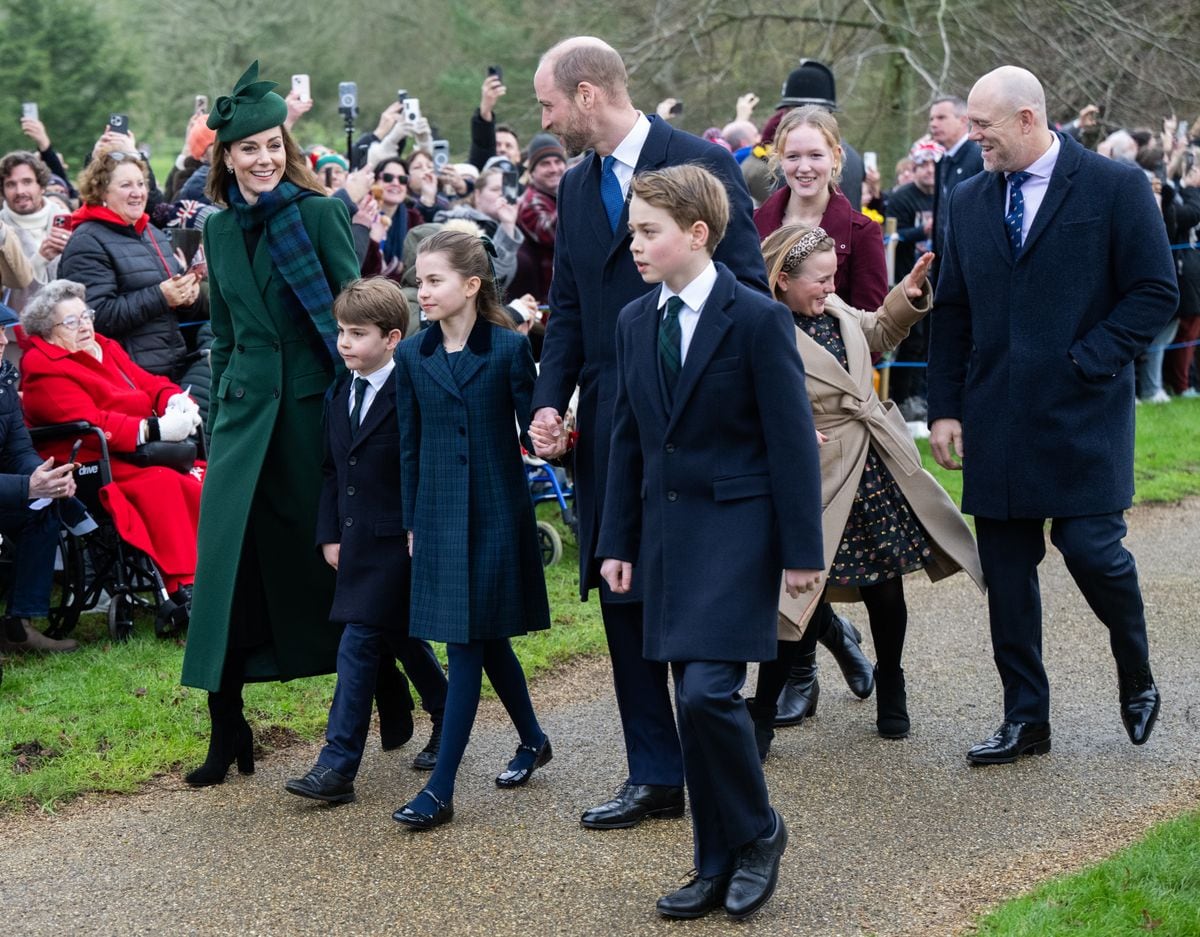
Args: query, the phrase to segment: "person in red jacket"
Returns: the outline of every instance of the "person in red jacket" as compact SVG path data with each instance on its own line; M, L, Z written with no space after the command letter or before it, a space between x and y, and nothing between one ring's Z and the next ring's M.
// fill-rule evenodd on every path
M102 429L110 452L113 481L99 490L102 507L111 515L121 539L146 553L158 568L175 605L189 608L196 561L196 542L201 486L205 465L200 461L187 473L160 466L141 467L128 460L140 444L154 440L183 441L199 427L198 405L178 386L137 366L118 343L94 332L94 312L85 305L85 286L60 278L45 285L20 314L26 338L21 364L23 403L27 424L37 426L84 420ZM42 444L40 454L59 463L69 461L72 438ZM76 462L96 462L100 457L98 441L85 435Z

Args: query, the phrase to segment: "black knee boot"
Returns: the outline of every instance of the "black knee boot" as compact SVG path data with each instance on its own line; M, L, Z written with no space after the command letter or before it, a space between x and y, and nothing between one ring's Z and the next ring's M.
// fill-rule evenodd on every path
M211 723L211 736L206 760L202 765L187 774L184 779L187 784L194 787L210 786L224 782L229 767L236 761L241 775L254 773L253 738L251 730L243 715L243 704L240 685L208 693L208 705Z

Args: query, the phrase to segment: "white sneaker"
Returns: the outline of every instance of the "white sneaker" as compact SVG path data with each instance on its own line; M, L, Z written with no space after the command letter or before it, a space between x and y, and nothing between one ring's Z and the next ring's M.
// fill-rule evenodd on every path
M1193 387L1189 387L1184 391L1179 394L1180 397L1185 398L1193 398L1200 397L1200 391Z
M1149 402L1157 404L1166 403L1170 402L1171 398L1164 389L1160 388L1151 397L1147 398Z

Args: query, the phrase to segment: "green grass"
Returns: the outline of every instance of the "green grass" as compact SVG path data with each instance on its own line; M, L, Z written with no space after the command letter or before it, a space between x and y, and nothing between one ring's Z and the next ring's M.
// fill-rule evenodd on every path
M154 777L203 760L207 745L208 721L204 692L179 686L183 642L155 638L151 619L140 619L130 642L118 645L109 640L103 615L84 616L72 636L80 639L82 649L69 655L11 655L6 660L0 694L0 813L33 807L48 810L85 792L131 792ZM527 674L533 678L573 658L605 651L604 635L597 602L578 602L577 549L572 538L565 534L563 559L546 571L553 621L552 629L513 640ZM297 739L318 740L322 737L335 679L331 676L276 683L253 684L245 690L247 714L260 744L269 750ZM549 518L557 513L544 504L538 512Z
M1200 933L1200 864L1196 860L1200 842L1200 813L1193 813L1156 826L1144 839L1106 861L1077 874L1052 881L1027 896L1007 903L980 920L977 933L983 937L1054 937L1061 934L1076 937L1106 937L1150 933L1163 937L1194 937Z

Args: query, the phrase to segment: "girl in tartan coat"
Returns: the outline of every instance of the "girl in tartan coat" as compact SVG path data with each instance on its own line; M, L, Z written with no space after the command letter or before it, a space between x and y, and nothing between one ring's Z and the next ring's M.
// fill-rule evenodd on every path
M412 573L410 636L448 643L449 683L440 754L427 787L392 817L412 829L427 829L450 821L455 778L475 718L484 670L521 736L516 754L495 782L505 788L521 786L552 757L551 746L534 713L523 672L508 639L549 627L549 612L532 503L528 491L515 424L528 430L535 370L529 342L513 330L512 321L500 303L484 241L466 233L440 232L422 242L417 258L418 300L432 326L401 343L396 352L396 403L400 427L403 524L409 532Z

